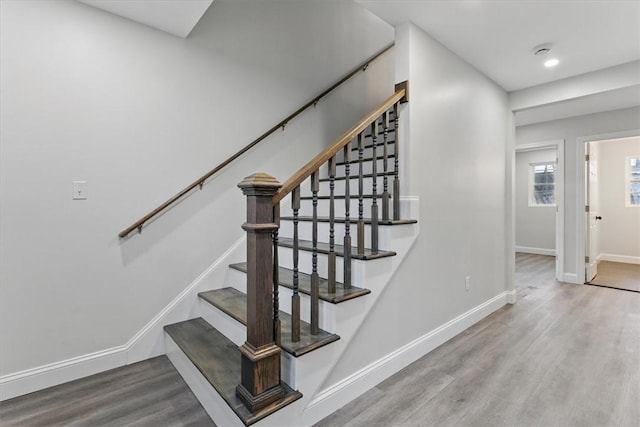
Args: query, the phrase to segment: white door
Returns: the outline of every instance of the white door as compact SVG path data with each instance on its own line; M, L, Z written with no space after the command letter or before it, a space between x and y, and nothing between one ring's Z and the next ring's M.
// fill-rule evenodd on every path
M586 204L585 213L587 220L585 221L586 227L586 253L585 266L586 270L585 281L589 282L596 276L597 272L598 240L598 222L602 219L598 212L598 188L597 184L598 178L598 173L597 146L592 142L586 144L585 172L586 180L585 186L586 192L585 196Z

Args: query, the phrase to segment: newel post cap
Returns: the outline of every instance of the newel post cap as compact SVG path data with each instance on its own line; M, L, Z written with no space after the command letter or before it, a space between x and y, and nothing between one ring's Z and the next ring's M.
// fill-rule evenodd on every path
M270 194L275 194L282 186L275 177L265 173L260 172L251 175L244 178L238 185L245 195L255 194L258 192L263 195Z

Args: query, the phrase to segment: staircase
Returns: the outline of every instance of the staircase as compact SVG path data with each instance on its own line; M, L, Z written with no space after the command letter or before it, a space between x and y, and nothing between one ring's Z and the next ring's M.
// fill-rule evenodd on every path
M374 293L367 287L393 272L386 260L396 256L393 248L396 237L411 234L416 221L401 218L397 129L401 102L406 102L406 85L396 86L396 93L282 185L266 174L252 174L239 185L247 197L247 220L243 226L247 233L247 261L228 265L225 286L199 293L199 303L193 319L165 326L166 353L217 425L251 425L283 409L300 414L321 386L324 379L347 345L340 340L353 338L372 303L357 304L358 299L377 298L382 287L376 284ZM301 422L292 415L277 420L276 424Z

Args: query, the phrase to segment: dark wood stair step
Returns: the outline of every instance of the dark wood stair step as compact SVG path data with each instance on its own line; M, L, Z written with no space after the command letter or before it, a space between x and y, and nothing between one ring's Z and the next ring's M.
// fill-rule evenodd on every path
M236 387L241 381L241 359L240 352L237 346L202 318L197 318L163 327L167 333L243 422L247 426L256 422L297 400L303 397L301 393L293 390L287 384L282 383L285 389L285 397L280 401L261 410L251 413L236 396Z
M387 176L394 176L395 172L389 172L385 173L383 172L379 172L378 171L377 176L382 177L386 175ZM335 175L334 180L338 181L339 180L345 180L346 176L336 176ZM352 179L359 179L359 177L358 173L354 174L351 174L349 178ZM322 182L326 182L330 181L330 178L326 177L327 178L320 178L319 181ZM372 178L374 174L363 174L363 178Z
M370 248L365 248L364 254L358 254L357 247L351 246L351 256L353 259L366 260L370 260L392 256L396 256L396 253L391 251L386 251L380 250L376 253L372 252ZM313 246L311 241L299 239L299 249L305 251L312 251ZM289 248L293 248L293 239L286 237L279 237L279 246ZM318 253L329 254L329 243L319 242L317 243ZM334 245L336 255L342 257L344 256L344 249L343 245Z
M363 162L372 161L374 157L366 157L368 158L363 158ZM351 164L358 163L360 159L352 159L349 163ZM347 163L343 161L340 161L335 163L337 166L344 165ZM381 155L376 157L376 160L383 160L385 156ZM387 154L387 159L391 159L395 157L395 155L393 154L389 154L388 156Z
M281 323L281 348L296 357L300 356L337 340L340 338L338 335L330 333L321 329L318 335L311 335L310 330L310 325L301 320L300 341L296 342L291 341L291 316L283 311L279 311L279 316ZM199 293L199 297L206 301L246 326L247 322L247 295L234 288L228 287Z
M413 224L417 223L417 220L410 219L392 220L387 220L385 221L380 219L377 224L387 226ZM314 219L310 216L298 216L299 221L310 222ZM330 217L320 216L317 218L318 222L330 222ZM280 219L284 221L293 221L295 217L291 216L281 216ZM336 223L345 223L345 217L336 217L334 219ZM358 218L350 217L350 223L354 224L358 223ZM364 223L370 225L371 223L371 218L364 218Z
M336 283L336 293L328 293L328 280L324 278L319 278L319 298L325 301L336 304L345 301L364 295L369 294L370 290L352 286L347 290L342 283ZM280 285L293 290L293 270L281 267L279 269L279 281ZM299 291L310 296L311 276L305 273L299 272ZM247 271L247 263L230 264L230 268L246 273Z

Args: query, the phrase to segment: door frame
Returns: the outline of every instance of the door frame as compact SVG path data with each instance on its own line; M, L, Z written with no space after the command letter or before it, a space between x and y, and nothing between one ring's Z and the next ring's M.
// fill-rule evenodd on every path
M556 201L555 239L556 255L556 267L555 272L556 280L560 281L564 281L564 224L565 215L564 202L565 163L564 165L565 151L565 139L544 141L526 144L515 145L515 153L520 152L533 151L547 149L555 149L557 160L555 191ZM515 215L515 198L512 198L512 208Z
M577 193L575 210L576 214L575 222L576 226L576 259L575 259L577 282L583 285L586 281L586 268L585 263L586 247L586 225L585 204L586 178L584 162L585 162L586 144L590 142L603 141L622 138L640 136L640 129L629 130L596 135L577 137L576 176L576 189Z

